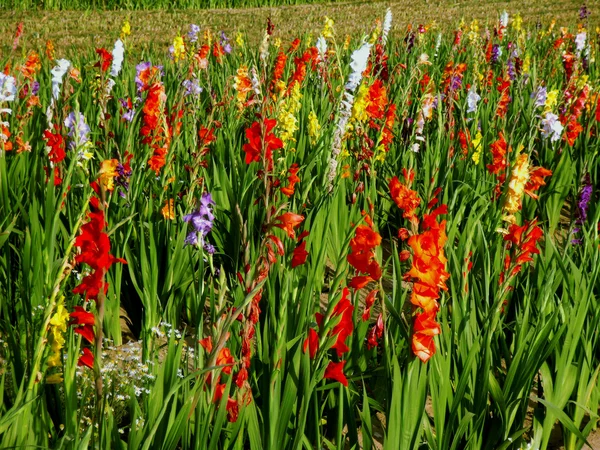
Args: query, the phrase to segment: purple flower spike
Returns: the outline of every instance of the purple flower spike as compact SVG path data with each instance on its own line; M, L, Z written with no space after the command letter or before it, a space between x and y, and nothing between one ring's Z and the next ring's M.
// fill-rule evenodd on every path
M210 193L207 192L203 194L200 200L200 205L198 211L196 211L183 217L184 222L192 223L194 230L189 233L185 240L186 245L202 246L209 254L213 254L215 250L214 246L205 241L205 237L209 234L213 226L215 217L214 216L211 208L215 203Z

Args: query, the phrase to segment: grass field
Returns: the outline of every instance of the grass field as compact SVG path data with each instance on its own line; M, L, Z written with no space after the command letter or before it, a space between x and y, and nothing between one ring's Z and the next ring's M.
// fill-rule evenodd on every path
M366 1L257 8L166 11L107 11L91 10L83 12L77 11L7 11L0 15L0 47L5 53L10 47L17 24L22 22L26 31L27 45L36 48L44 48L46 40L50 39L61 53L67 56L73 51L88 48L101 41L105 45L117 38L124 17L129 19L133 32L129 42L129 49L136 52L151 48L158 50L168 47L174 35L184 32L190 23L195 23L204 28L208 27L215 32L222 30L231 35L239 31L245 33L252 44L258 45L267 18L271 17L275 26L275 35L287 40L307 32L316 37L321 29L323 17L327 16L335 20L338 36L343 37L347 34L356 35L369 32L376 18L389 6L394 14L394 30L403 33L408 25L428 24L435 23L440 30L451 31L463 18L467 20L478 19L482 25L492 25L505 9L522 16L524 23L533 26L539 20L547 26L552 19L564 26L575 25L580 4L570 0L559 0L552 2L544 2L537 0L527 0L516 2L484 2L473 0L453 2L445 0L415 1L402 0L394 2L370 2ZM598 18L600 2L592 2L589 22L593 30L598 22Z
M597 4L523 2L482 4L473 1L456 3L345 3L206 11L14 11L1 15L0 71L0 448L100 449L371 450L580 450L597 442L600 419L600 39Z

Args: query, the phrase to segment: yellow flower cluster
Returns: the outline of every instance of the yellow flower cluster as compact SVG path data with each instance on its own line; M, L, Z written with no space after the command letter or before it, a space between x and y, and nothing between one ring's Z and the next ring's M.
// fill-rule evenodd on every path
M512 23L511 22L513 28L517 31L520 31L522 27L522 24L523 20L520 14L517 13L515 17L513 18Z
M175 220L174 201L173 199L169 199L167 200L166 200L165 204L161 210L162 215L165 220Z
M121 40L123 40L128 36L131 34L131 29L129 21L126 19L123 23L123 24L120 36Z
M110 191L114 191L114 178L118 176L117 168L119 163L118 159L111 159L105 160L101 163L99 182L106 190Z
M55 314L51 317L50 326L51 354L47 361L48 367L57 367L62 365L61 356L61 351L64 346L65 342L64 334L67 330L67 323L69 318L69 314L64 305L64 297L61 297L57 305Z
M292 89L291 94L284 104L278 116L278 125L281 130L280 138L285 145L287 141L296 142L294 134L298 129L298 122L296 115L301 107L301 102L302 94L300 90L300 83L295 83Z
M360 122L365 122L368 118L366 111L368 104L368 100L369 88L366 84L362 84L360 87L355 99L352 109L352 120Z
M545 111L546 112L552 111L553 107L557 105L559 91L557 90L553 90L548 92L547 93L546 100L544 105Z
M477 19L475 19L471 22L470 26L470 30L468 34L468 38L471 43L475 43L479 38L479 33L480 29L479 27L479 23Z
M504 208L509 215L505 217L505 220L511 223L516 223L516 219L513 214L521 209L521 201L525 188L526 183L529 179L529 162L527 154L519 154L512 171L508 186L507 196L504 204Z
M242 33L239 30L236 35L235 40L236 44L241 48L244 47L244 41Z
M308 117L308 132L311 144L314 145L319 138L320 137L321 127L318 120L317 116L314 111L311 110Z
M333 38L334 32L333 25L334 27L334 22L331 18L325 17L324 25L323 29L322 34L324 38Z
M183 38L180 36L178 36L174 38L173 45L173 53L174 61L177 62L185 58L185 46Z
M252 84L248 74L248 69L246 66L242 66L237 69L237 73L234 77L234 84L233 86L237 93L236 95L238 103L238 108L242 109L248 93L252 90Z
M473 146L474 150L474 152L471 157L474 164L478 165L480 161L482 150L482 144L481 146L482 136L480 130L478 130L475 136L472 140L471 142Z

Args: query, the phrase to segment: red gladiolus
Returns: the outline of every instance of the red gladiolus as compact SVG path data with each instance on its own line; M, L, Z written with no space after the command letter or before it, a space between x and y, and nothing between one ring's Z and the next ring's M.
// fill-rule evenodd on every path
M368 115L371 120L384 118L384 114L388 101L387 96L386 89L382 81L377 78L374 83L369 87L367 104L366 111Z
M341 383L347 387L348 385L348 381L346 377L343 372L344 364L345 366L346 361L336 362L331 361L325 371L324 378L328 379L332 379L337 381Z
M440 295L440 290L448 290L445 283L450 275L445 270L447 261L444 251L444 246L447 240L445 229L445 220L438 224L437 215L448 213L446 205L442 205L429 214L425 215L422 222L422 233L411 236L408 240L408 244L413 251L413 258L411 270L404 277L409 280L414 280L411 297L411 303L424 311L417 314L413 329L412 348L415 355L425 362L435 353L435 346L433 336L440 333L440 328L435 319L439 307L437 300Z
M357 276L353 277L350 283L350 287L351 287L356 290L358 290L364 288L369 282L374 281L371 277L367 275L368 276Z
M274 65L272 81L272 87L282 78L285 66L287 60L287 56L284 52L280 51L278 54Z
M538 197L534 192L538 190L542 186L546 185L544 178L552 175L552 171L549 170L542 167L537 167L529 171L529 180L525 186L525 193L529 195L532 199L537 199Z
M413 352L422 362L426 362L435 352L435 345L433 337L441 333L440 325L435 320L435 312L426 312L417 314L413 329L412 346Z
M85 347L84 349L83 347L83 353L78 360L78 366L86 366L91 369L93 369L94 365L94 356L92 352L91 352L89 348Z
M110 67L112 63L113 57L111 53L105 49L103 48L98 48L97 47L96 52L100 57L101 58L99 62L95 64L95 67L100 67L102 72L106 72Z
M50 130L46 129L43 134L46 141L47 145L50 149L48 156L51 162L56 164L64 160L66 155L65 150L64 140L63 138L58 130L54 133Z
M571 119L567 124L566 128L566 132L564 138L572 148L576 140L579 135L583 130L582 125L574 119Z
M239 412L239 406L237 401L233 399L229 398L228 399L226 407L228 414L228 421L232 423L236 422L238 418Z
M246 154L245 161L248 164L255 162L259 162L264 152L264 156L271 166L272 160L272 154L273 150L279 149L283 148L283 142L270 131L275 127L277 123L276 119L264 119L264 139L261 125L257 120L245 131L246 137L249 142L243 145L243 150Z
M403 169L403 174L406 184L401 183L397 177L392 178L389 183L390 194L392 199L403 212L403 217L414 223L417 223L415 212L419 205L421 200L417 192L410 189L411 186L414 179L414 172Z
M104 276L112 264L116 262L127 263L123 259L114 257L110 252L110 242L108 236L103 230L106 225L102 209L88 213L89 222L81 226L81 234L75 239L75 246L80 249L80 254L75 257L76 262L81 263L85 263L93 269L89 275L85 276L79 285L73 289L72 293L79 294L86 293L86 300L92 299L97 300L100 293L106 294L108 290L108 284L104 280ZM91 202L93 210L98 207L98 201L96 198L92 198Z
M314 359L319 347L319 338L317 333L314 329L310 328L308 333L308 337L304 340L303 350L305 354L308 348L309 351L310 359Z
M522 268L522 264L533 261L532 255L541 253L537 247L537 242L543 237L543 231L537 224L537 218L532 221L526 222L522 227L512 223L508 230L508 234L504 235L504 240L510 242L511 253L506 255L505 259L504 270L500 277L499 282L501 285L505 280L505 273L509 273L509 278L518 274ZM515 266L510 271L511 266Z
M371 328L367 334L367 349L370 350L378 345L378 340L383 336L384 326L382 314L380 313L376 321L375 325L371 327Z
M95 318L92 312L86 311L83 307L79 306L74 306L75 311L69 314L72 320L73 318L72 324L83 325L95 325Z
M212 337L209 336L209 337L202 339L198 341L200 345L204 348L207 353L211 353L213 348Z
M225 347L219 353L216 360L216 366L227 366L222 368L222 372L226 374L231 374L232 368L231 366L235 363L234 359L229 348Z
M79 334L90 343L94 342L95 336L93 328L95 323L95 319L94 314L90 312L85 310L80 306L75 306L75 311L69 314L72 320L70 325L77 325L74 329L75 333Z
M297 175L299 168L297 163L293 163L291 167L288 170L289 174L288 178L288 185L281 188L281 192L288 197L290 197L294 194L295 190L295 184L301 181Z
M295 238L295 233L294 229L297 228L304 219L304 216L289 212L287 212L275 218L275 221L279 221L281 223L275 223L273 226L280 228L285 231L287 235L291 238Z
M371 313L371 309L375 301L376 296L378 292L379 291L375 289L370 292L365 299L365 304L364 311L362 317L362 321L368 321L370 318Z
M235 379L235 382L238 387L238 388L242 388L245 382L247 381L248 377L248 372L246 368L242 367L238 372Z
M492 153L492 157L493 159L492 163L486 166L488 170L491 174L498 174L503 172L506 168L508 163L506 159L507 149L507 143L504 137L502 132L499 132L499 139L490 145L490 149Z
M347 338L352 334L354 327L353 320L352 322L354 308L348 298L349 292L347 288L344 288L341 299L334 308L332 316L341 316L341 320L331 331L330 335L333 336L337 335L338 336L336 341L332 348L336 350L339 357L350 349L345 342Z
M223 396L224 392L226 388L226 384L222 383L217 383L215 387L215 390L213 398L213 402L218 404L221 400Z
M348 262L358 271L364 274L368 274L375 281L379 280L381 276L381 269L378 263L375 259L375 247L379 246L381 242L381 236L369 226L361 225L356 228L355 237L351 239L350 243L351 251L347 258Z
M306 241L303 241L294 249L292 258L291 267L294 268L305 263L309 254L306 250Z

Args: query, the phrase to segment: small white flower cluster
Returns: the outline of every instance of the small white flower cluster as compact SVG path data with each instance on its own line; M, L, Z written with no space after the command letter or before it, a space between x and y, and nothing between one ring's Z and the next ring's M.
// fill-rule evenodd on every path
M113 415L118 422L128 411L131 391L137 397L150 394L156 376L151 371L154 365L152 361L142 362L142 341L135 341L119 346L114 346L107 340L102 356L103 362L101 370L104 389ZM94 376L92 371L83 367L77 367L77 397L81 400L82 410L80 425L83 429L90 425L94 412Z

